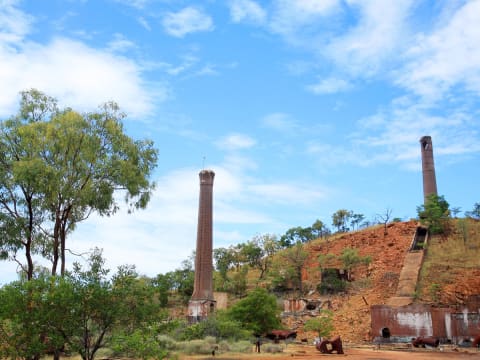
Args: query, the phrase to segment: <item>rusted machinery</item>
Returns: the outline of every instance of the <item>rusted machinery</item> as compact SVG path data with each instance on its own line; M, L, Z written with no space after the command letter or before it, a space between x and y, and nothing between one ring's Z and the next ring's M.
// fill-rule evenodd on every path
M440 342L438 338L434 337L418 337L413 339L412 340L412 344L413 346L418 348L419 347L425 348L426 346L433 347L438 347Z
M296 339L297 335L297 331L283 330L272 330L272 331L268 333L265 337L277 343L278 343L279 340Z
M338 354L344 354L342 342L340 336L337 336L332 339L328 340L324 340L316 344L316 349L320 351L323 354L333 354L331 353L335 352Z

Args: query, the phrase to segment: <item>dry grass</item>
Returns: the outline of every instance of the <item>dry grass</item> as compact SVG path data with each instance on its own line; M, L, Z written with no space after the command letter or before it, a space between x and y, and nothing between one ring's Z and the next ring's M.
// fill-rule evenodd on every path
M417 289L417 294L423 301L434 302L439 302L443 290L450 285L458 282L458 277L462 276L464 280L468 283L470 274L480 270L480 222L469 219L455 219L451 221L450 232L448 236L437 235L430 238Z

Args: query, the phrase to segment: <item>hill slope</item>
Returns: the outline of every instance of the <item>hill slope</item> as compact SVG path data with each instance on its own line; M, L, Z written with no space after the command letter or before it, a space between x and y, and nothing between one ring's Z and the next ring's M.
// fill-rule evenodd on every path
M418 223L414 221L389 224L385 235L383 225L359 231L338 235L329 240L318 239L305 246L310 255L308 269L305 273L305 280L314 282L318 275L318 255L330 253L339 255L344 248L356 248L361 256L369 255L372 259L371 265L357 268L353 274L354 279L347 294L331 297L332 306L335 313L335 334L341 335L345 342L361 342L370 339L370 304L385 304L396 292L399 276L414 235ZM417 289L413 295L416 301L442 306L454 306L462 303L469 295L480 294L480 223L467 219L467 236L465 236L465 226L457 220L453 220L449 237L435 236L430 238Z

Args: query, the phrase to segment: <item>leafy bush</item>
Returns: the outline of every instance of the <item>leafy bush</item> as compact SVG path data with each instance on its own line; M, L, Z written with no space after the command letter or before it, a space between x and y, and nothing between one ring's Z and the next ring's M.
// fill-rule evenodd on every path
M234 322L241 323L245 329L257 334L265 333L280 326L281 326L280 320L278 314L277 302L275 296L270 294L264 289L260 288L256 288L244 298L236 303L227 310L226 317Z
M204 355L210 354L214 349L216 345L209 342L205 340L195 339L197 340L193 340L177 343L177 348L182 352L189 355L195 355L193 354Z
M161 346L163 349L170 350L174 350L177 348L176 343L176 342L174 339L167 335L158 335L157 337L157 341Z
M279 344L267 343L263 345L262 346L262 351L268 353L279 353L283 352L283 347Z
M229 344L229 351L239 353L249 353L253 351L252 349L253 347L252 343L249 341L244 340L235 342Z
M427 226L430 232L434 234L440 234L445 232L447 228L448 222L450 215L449 204L443 196L439 196L435 194L431 194L427 196L426 203L417 207L417 212L421 223Z
M159 341L158 337L156 338L151 332L139 330L136 330L131 333L122 335L115 336L112 342L112 347L115 356L124 356L144 359L144 360L152 358L157 359L162 359L167 358L168 352L164 346L166 343Z
M237 321L230 319L223 311L219 311L214 315L201 322L183 327L178 329L177 338L180 340L204 339L206 337L213 337L217 339L226 339L235 340L248 339L251 335L249 331L242 328L242 325Z
M322 276L321 283L317 287L318 292L323 295L328 294L334 294L345 291L347 286L347 281L343 280L344 279L339 278L338 273L336 269L326 269L322 271Z

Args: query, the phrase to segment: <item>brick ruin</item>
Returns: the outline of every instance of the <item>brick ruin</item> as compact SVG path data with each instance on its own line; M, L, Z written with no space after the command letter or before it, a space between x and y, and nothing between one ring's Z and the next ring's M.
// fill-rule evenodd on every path
M423 184L424 202L426 202L428 195L433 194L437 195L437 188L435 172L435 168L433 154L433 149L432 140L430 136L423 136L420 140L421 148L422 170L423 180Z
M213 292L213 227L212 223L213 213L213 184L215 173L210 170L203 170L199 173L200 183L199 208L198 214L197 237L196 247L195 266L194 291L188 305L188 313L187 318L190 323L194 323L206 319L209 313L213 312L216 307L216 303Z

